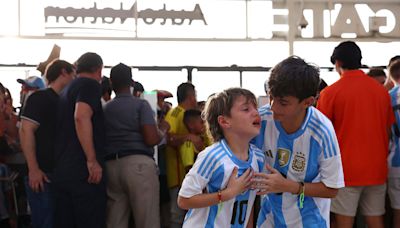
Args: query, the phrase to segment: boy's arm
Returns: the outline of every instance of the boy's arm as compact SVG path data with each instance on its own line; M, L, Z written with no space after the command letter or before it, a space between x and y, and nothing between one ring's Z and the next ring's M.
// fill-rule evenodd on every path
M262 173L256 173L253 185L253 187L261 190L256 194L260 195L270 193L277 193L288 192L294 194L300 194L303 187L301 183L290 180L285 178L275 169L268 165L266 167L270 174ZM322 181L317 183L304 183L304 195L312 197L333 198L337 195L338 189L327 187Z
M204 145L203 141L200 136L188 133L189 134L177 134L169 132L167 136L167 143L171 146L176 147L174 148L179 148L185 141L189 141L193 142L197 150L200 151L204 149Z
M235 193L234 190L230 189L225 189L221 191L213 193L204 193L193 196L189 198L186 198L179 195L178 198L178 206L183 209L187 210L193 208L200 208L207 207L218 204L218 203L222 202L227 201L235 197L238 193Z
M250 186L250 181L252 177L252 173L251 169L246 170L241 176L237 178L238 171L236 167L232 173L229 179L228 183L227 188L214 193L204 193L192 196L191 198L186 198L180 195L179 194L177 202L179 207L186 210L193 208L200 208L212 206L222 202L227 201L233 198L237 195L248 189Z

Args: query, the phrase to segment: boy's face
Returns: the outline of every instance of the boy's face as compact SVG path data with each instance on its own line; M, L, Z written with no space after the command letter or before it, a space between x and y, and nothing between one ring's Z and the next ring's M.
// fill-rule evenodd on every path
M304 99L305 100L299 101L298 97L290 96L286 96L282 97L271 97L271 108L273 112L273 116L275 120L279 121L282 123L302 122L303 120L300 118L304 118L305 113L308 106L309 108L310 104L312 104L313 99L312 97Z
M230 117L224 117L228 124L226 128L236 134L250 139L254 137L259 134L260 129L261 125L261 119L258 112L256 105L254 104L243 96L240 96L235 100L230 112Z
M189 126L190 124L189 128L190 128L192 133L199 135L203 134L205 131L205 127L204 122L201 117L197 117L190 121Z

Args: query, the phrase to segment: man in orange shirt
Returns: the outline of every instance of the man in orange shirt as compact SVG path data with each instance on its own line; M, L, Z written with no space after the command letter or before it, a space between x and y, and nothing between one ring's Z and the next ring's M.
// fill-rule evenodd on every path
M343 228L352 227L358 206L359 204L361 213L365 216L368 227L384 227L383 216L385 212L385 202L387 171L388 137L389 130L394 121L394 117L388 92L373 79L360 70L362 57L360 48L353 41L348 41L340 43L335 49L330 60L335 66L336 71L340 74L340 79L336 82L322 91L317 106L333 123L340 145L345 182L345 188L339 190L337 197L332 200L331 211L335 214L333 226Z

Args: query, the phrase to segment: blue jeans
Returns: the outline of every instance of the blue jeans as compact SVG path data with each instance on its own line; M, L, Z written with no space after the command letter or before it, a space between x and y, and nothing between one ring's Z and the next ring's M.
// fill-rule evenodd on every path
M25 187L30 208L31 208L31 214L32 228L53 228L54 207L53 205L54 201L53 197L53 193L51 189L51 184L44 182L44 192L35 192L30 188L29 183L28 177L25 177ZM47 174L49 178L51 177Z

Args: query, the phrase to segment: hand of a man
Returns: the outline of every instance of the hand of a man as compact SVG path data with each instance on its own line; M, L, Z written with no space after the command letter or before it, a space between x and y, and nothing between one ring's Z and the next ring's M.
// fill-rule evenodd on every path
M28 175L29 177L29 185L31 189L35 192L40 192L44 191L45 185L44 187L45 183L44 182L50 183L50 181L46 175L43 171L39 169L34 169L36 170L30 170Z
M88 183L95 184L101 183L100 182L102 178L102 168L98 162L96 161L98 160L93 160L95 161L87 161L87 166L89 174L88 181Z

